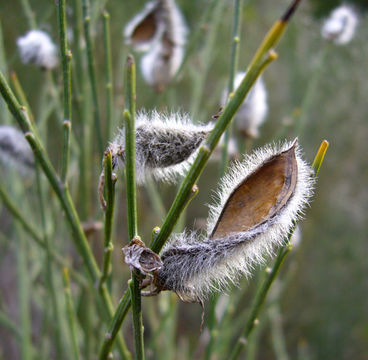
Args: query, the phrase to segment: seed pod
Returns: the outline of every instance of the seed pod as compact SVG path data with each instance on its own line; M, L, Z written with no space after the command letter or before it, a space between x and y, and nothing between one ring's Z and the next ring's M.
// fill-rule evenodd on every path
M2 125L4 126L0 126L0 159L3 163L14 167L18 170L24 175L30 172L34 167L34 159L32 151L22 132L11 126Z
M193 125L186 114L174 113L166 115L153 111L149 113L142 112L137 115L136 122L136 161L137 181L142 183L147 173L150 173L158 179L166 181L172 181L179 175L183 175L192 162L194 154L211 129L213 125L200 126L202 125ZM125 134L121 130L109 147L108 150L112 152L113 160L113 165L125 167Z
M43 31L39 30L31 30L25 35L17 39L17 44L19 52L21 59L24 64L33 64L43 69L51 69L57 66L58 62L58 56L57 49L55 45L52 41L49 35Z
M136 50L145 51L149 51L141 60L141 68L143 76L147 83L155 87L157 91L162 91L174 76L181 65L184 55L184 48L188 31L181 13L177 6L173 0L156 0L148 3L143 10L132 19L127 25L124 31L126 42L132 45Z
M296 142L284 144L281 148L269 147L261 149L234 166L221 182L218 205L212 206L208 224L207 236L200 236L196 233L176 235L165 248L161 257L163 264L155 278L155 284L158 289L175 291L183 301L194 302L202 302L212 290L226 288L229 283L236 283L242 274L249 275L256 264L263 262L266 255L273 254L275 247L280 246L292 228L295 221L299 219L312 194L313 180L309 166L301 158L300 151Z
M141 112L137 114L135 127L136 131L136 174L138 183L143 183L147 175L153 175L156 179L168 182L173 182L180 176L184 175L194 160L195 154L200 145L207 136L212 128L212 124L204 125L194 125L186 114L175 113L167 114L159 114L156 110L149 113ZM118 134L108 147L106 151L112 153L112 164L113 168L125 166L125 133L121 129ZM102 208L105 207L103 196L103 171L100 178L99 191L99 195Z
M332 41L336 44L340 45L344 45L350 42L354 36L356 27L358 23L358 18L356 12L349 6L343 5L333 10L328 19L324 23L321 30L321 35L326 39Z

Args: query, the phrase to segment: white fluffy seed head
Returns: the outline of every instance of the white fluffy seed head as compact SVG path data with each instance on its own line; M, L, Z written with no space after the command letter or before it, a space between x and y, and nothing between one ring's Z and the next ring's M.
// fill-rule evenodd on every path
M253 137L254 138L259 136L259 128L264 122L268 113L267 96L267 91L262 77L259 77L248 94L235 116L235 125L240 132L247 136ZM235 77L234 82L234 88L236 89L240 84L246 73L244 72L238 72ZM225 89L222 96L222 103L225 105L228 93Z
M219 201L214 205L210 206L210 213L208 224L207 236L201 236L196 233L185 233L176 235L164 249L161 257L163 265L158 274L159 286L175 291L183 301L204 301L213 290L225 289L232 283L236 283L242 275L249 276L256 265L264 262L267 256L273 254L276 247L282 245L285 238L293 227L293 223L300 218L311 197L314 183L309 166L302 160L300 148L296 145L295 151L297 166L297 181L291 197L287 202L275 215L244 232L231 233L221 238L209 238L213 231L230 196L240 183L256 171L271 158L291 148L291 142L279 146L275 145L269 146L256 150L252 155L246 156L244 160L235 164L221 181L217 196Z
M143 10L130 21L125 28L124 33L127 43L131 44L136 50L144 51L148 53L142 57L140 65L143 76L146 82L158 91L162 91L166 85L170 82L178 70L184 58L185 47L188 30L183 17L179 9L173 0L157 0L148 2Z
M49 35L43 31L39 30L30 30L26 35L22 36L17 39L17 45L21 59L24 64L33 64L41 68L46 69L51 69L57 66L58 62L58 56L57 49L55 45L52 41Z
M34 166L34 159L32 151L22 132L11 126L2 125L4 126L0 126L0 158L1 162L7 165L11 166L15 168L23 175L27 175L33 170Z
M328 19L326 19L322 27L321 32L322 36L326 39L332 41L337 44L342 45L346 44L350 42L354 36L357 24L358 24L358 19L357 15L353 9L349 6L345 5L341 5L341 6L332 11Z
M135 50L140 51L148 51L152 46L156 42L160 39L162 35L165 28L165 24L162 20L161 12L159 10L159 1L148 1L142 11L135 15L128 23L125 27L123 32L125 39L126 43L133 46ZM142 26L142 22L147 22L147 29L142 36L137 37L136 39L135 34L139 26Z
M153 175L156 179L168 182L172 182L187 172L195 157L197 150L212 128L212 124L204 125L194 125L187 114L179 113L159 113L155 110L150 112L139 112L136 117L136 174L138 183L143 183L147 175ZM116 160L116 165L123 167L125 166L125 134L124 130L120 130L118 134L110 145L108 149Z

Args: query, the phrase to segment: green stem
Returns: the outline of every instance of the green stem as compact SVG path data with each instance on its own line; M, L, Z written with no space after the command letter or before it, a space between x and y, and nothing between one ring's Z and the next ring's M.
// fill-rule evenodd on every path
M9 332L19 343L20 345L22 338L22 332L19 328L16 323L14 323L12 319L1 310L0 311L0 327L1 327L6 330L6 331L9 335Z
M80 360L80 355L78 345L78 341L76 329L76 324L75 313L71 294L69 277L68 268L63 268L63 278L64 290L66 306L69 328L72 344L73 351L73 355L75 360Z
M71 59L72 57L71 52L68 47L66 32L66 15L65 4L66 0L59 0L58 3L59 30L60 42L60 50L62 62L63 75L64 113L63 125L64 133L62 164L61 179L64 184L67 180L67 174L69 162L70 148L70 135L72 123L71 112L72 114L71 95Z
M134 59L132 55L128 55L126 64L125 81L125 92L126 110L124 111L125 143L126 184L128 232L130 240L138 236L137 214L136 191L135 162L135 121L136 103L136 75ZM144 359L143 326L142 322L141 299L141 293L137 276L132 270L132 278L129 284L130 293L133 310L133 319L134 337L135 353L136 359Z
M233 34L232 32L232 43L230 63L229 79L228 86L228 93L230 97L234 89L234 80L237 72L238 66L238 62L240 43L240 34L241 24L240 17L242 6L242 0L235 0L234 9ZM224 135L224 141L222 149L222 161L221 165L220 176L223 176L225 173L228 161L228 148L229 140L231 136L231 127L226 131Z
M254 57L243 80L231 99L225 107L214 128L211 132L206 141L205 145L201 147L195 160L182 184L171 208L158 235L152 243L150 247L154 252L159 253L173 230L182 212L193 197L193 193L198 191L198 188L194 190L194 185L204 168L211 154L223 133L243 101L245 97L258 77L272 61L276 60L276 54L269 51L277 42L282 35L284 31L292 13L299 1L296 0L281 19L277 21L270 30L261 44ZM106 359L108 356L116 335L121 326L130 307L129 293L125 292L121 299L110 324L109 330L101 348L99 356L100 360ZM264 60L263 56L267 56Z
M30 5L29 0L21 0L21 4L23 8L23 10L27 19L28 25L31 29L36 29L37 27L36 19L35 18L35 14L32 10Z
M2 73L0 73L0 92L8 105L9 109L17 121L32 149L35 156L43 170L51 186L55 192L66 216L66 219L72 231L72 238L76 247L86 266L90 281L93 287L99 280L100 276L100 272L84 232L79 218L69 192L68 186L62 184L60 179L57 174L50 161L47 154L34 131L33 127L26 115L24 108L19 105L14 95L8 85ZM110 295L105 287L100 288L100 294L109 319L113 316L113 307ZM119 349L124 358L129 357L127 349L122 337L119 337Z
M248 319L240 337L239 337L235 346L229 358L231 360L237 360L245 347L248 339L254 328L256 320L261 312L264 303L271 286L277 276L285 258L288 255L292 248L290 241L292 235L296 225L295 223L292 230L285 240L285 245L279 251L272 269L269 271L266 270L265 278L258 289L252 304L250 313ZM321 144L312 165L312 168L314 172L313 176L317 176L328 147L328 143L325 139Z
M113 93L112 70L111 48L110 33L110 15L105 9L102 14L103 22L104 41L105 55L105 68L106 82L105 86L106 90L106 138L109 139L110 137L111 128L113 113Z
M81 0L73 0L74 27L73 25L75 49L73 58L75 66L73 73L77 79L75 82L78 87L77 93L75 97L76 99L78 115L78 119L80 119L80 130L81 134L80 139L80 154L79 158L80 170L79 190L80 198L80 214L82 220L86 220L91 207L89 203L90 201L90 184L89 179L90 163L89 142L92 118L89 111L87 96L88 91L86 81L85 68L83 65L83 52L81 38L83 24Z
M309 111L311 110L315 96L319 79L326 60L330 44L327 43L322 49L319 54L317 58L317 63L315 67L308 83L307 88L300 107L300 113L295 120L294 126L295 130L295 136L301 137L304 133L304 129L306 125L308 119Z
M54 320L53 325L55 333L55 341L56 345L57 357L59 360L62 356L64 347L62 345L61 327L61 323L58 306L55 284L53 277L52 259L51 250L50 246L49 239L46 233L46 225L45 212L44 201L42 192L41 179L38 164L36 164L36 180L37 194L39 203L41 222L42 231L43 235L43 241L45 245L46 255L46 281L51 298L53 316Z
M113 178L112 167L112 155L109 151L104 158L104 173L105 183L107 195L107 203L105 215L104 238L104 249L103 268L100 280L100 286L105 282L107 278L111 271L111 261L113 248L112 237L112 228L114 209L114 204L115 188L116 178Z
M27 245L23 237L22 231L16 231L18 239L17 257L18 289L18 298L19 310L20 324L22 331L21 356L21 360L26 360L31 359L31 333L30 312L29 281L27 263L27 256L28 252Z
M95 126L95 130L97 138L97 144L98 150L100 155L102 155L104 150L103 139L101 125L99 105L98 99L97 86L93 53L93 46L90 31L90 25L91 19L89 13L89 0L82 0L83 7L84 31L85 35L87 58L89 75L92 94L92 101L93 105L92 107Z
M34 118L31 109L24 92L22 87L16 74L13 70L10 75L10 79L12 84L14 88L14 90L19 102L24 106L26 107L29 118L30 118L32 122Z
M280 249L277 256L273 267L271 271L266 270L265 275L265 279L262 283L260 288L258 289L251 307L251 311L245 326L242 332L242 336L238 339L228 360L233 360L238 359L242 351L246 345L248 339L257 322L257 318L261 311L268 292L271 286L279 271L284 260L287 255L291 250L291 245L286 245ZM287 242L289 241L290 237L289 235Z
M44 250L46 250L46 245L43 238L39 235L37 231L20 211L17 207L9 197L6 190L5 190L0 183L0 197L8 210L14 217L22 226L26 233L28 233L33 240ZM68 261L63 257L54 251L55 250L50 249L50 255L52 256L53 260L57 262L60 266L64 267L69 266ZM86 283L85 278L78 273L73 270L71 274L76 281L85 287Z

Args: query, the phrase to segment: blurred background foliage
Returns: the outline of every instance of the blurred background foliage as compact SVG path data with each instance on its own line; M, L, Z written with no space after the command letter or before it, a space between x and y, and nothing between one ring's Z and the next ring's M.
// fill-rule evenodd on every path
M311 0L303 3L278 48L279 59L265 71L264 78L268 91L269 115L253 147L286 138L291 139L298 135L306 157L311 162L322 139L330 141L330 147L321 171L313 203L302 223L302 242L288 258L280 276L280 283L287 283L276 297L288 356L283 359L368 359L368 353L368 249L367 244L368 222L368 159L367 155L368 123L368 89L367 44L368 32L367 1L361 0L349 1L359 8L359 23L355 38L346 47L329 44L319 35L323 17L342 1ZM178 1L192 34L199 30L199 37L182 71L174 83L159 95L144 83L138 68L137 79L137 108L180 109L190 114L195 121L207 122L219 109L222 90L228 82L233 6L233 1L224 1L214 8L210 1L186 0ZM56 168L60 168L61 130L58 105L51 105L49 73L21 64L16 49L16 39L29 30L21 1L0 1L0 67L5 73L16 72L36 118L44 117L48 125L42 136ZM203 354L207 332L200 332L200 306L179 303L174 295L162 294L160 298L143 300L147 357L152 359L197 358ZM123 42L122 29L129 19L144 6L144 1L100 1L92 2L92 19L98 87L102 118L105 110L103 37L100 10L104 3L111 16L111 29L114 93L114 113L112 134L104 134L105 145L120 123L123 104L123 65L130 50ZM19 245L11 216L0 203L0 308L19 324L16 268L14 259ZM267 30L290 1L244 0L240 47L239 70L244 70ZM43 284L39 250L26 240L29 276L31 283L31 329L33 346L46 355L51 348L52 359L56 356L47 330L52 320ZM72 146L70 187L79 210L84 207L83 221L100 221L104 218L97 201L96 188L102 160L93 136L94 155L90 158L88 204L80 204L78 146ZM116 193L115 244L112 287L117 301L125 288L129 274L120 250L128 241L126 228L124 183L121 176ZM202 227L218 179L219 162L210 162L199 182L199 195L190 203L184 225L191 229ZM246 358L261 359L283 358L275 349L273 303L269 300L269 308L264 312L253 345ZM72 258L76 268L80 268L80 262L70 241L58 206L54 204L53 194L48 190L50 201L49 230L53 238L53 248L64 256ZM153 209L147 190L139 187L138 202L140 234L147 243L153 227L162 223L162 216ZM58 38L56 6L53 1L30 0L39 28L48 31L56 43ZM245 319L246 309L252 297L256 279L243 281L240 288L231 291L231 299L239 299L239 306L233 309L236 320L228 326L237 329ZM73 293L80 318L89 319L89 331L103 337L103 328L93 312L89 312L87 295L75 289ZM20 359L19 345L9 331L0 328L0 359ZM26 194L20 195L19 202L32 221L39 223L38 213L33 209L35 185L28 179ZM150 346L155 323L162 321L163 314L169 314L164 323L167 336L159 335L160 345ZM157 183L164 205L168 210L177 187ZM16 175L1 168L1 180L10 190L21 182ZM98 260L102 259L103 249L101 233L89 237ZM15 124L1 99L0 104L0 124ZM73 132L78 135L82 122L74 110ZM126 321L125 332L128 345L132 346L131 325ZM60 97L61 70L52 73ZM72 8L67 0L69 25L75 20ZM99 343L83 344L93 355ZM297 133L298 120L303 122L303 132ZM55 275L60 290L61 277ZM213 14L202 23L209 11ZM137 68L141 55L136 54ZM226 327L219 332L225 337ZM71 42L73 55L75 43Z

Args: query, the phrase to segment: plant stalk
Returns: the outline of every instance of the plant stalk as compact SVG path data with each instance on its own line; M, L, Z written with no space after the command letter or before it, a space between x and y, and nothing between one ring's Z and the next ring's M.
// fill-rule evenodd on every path
M274 24L267 34L257 51L249 66L246 74L240 85L234 93L234 95L225 107L214 128L211 132L206 141L205 145L201 147L197 156L187 175L182 184L171 208L158 235L149 247L158 254L169 237L177 222L180 215L192 198L194 184L203 170L208 160L211 153L214 149L223 133L258 77L271 62L275 60L277 56L273 51L269 51L278 41L283 34L285 30L287 23L296 7L299 1L295 0L287 10L283 17ZM125 292L121 299L110 324L109 330L100 350L99 359L102 360L107 358L117 333L121 326L130 307L129 293Z

